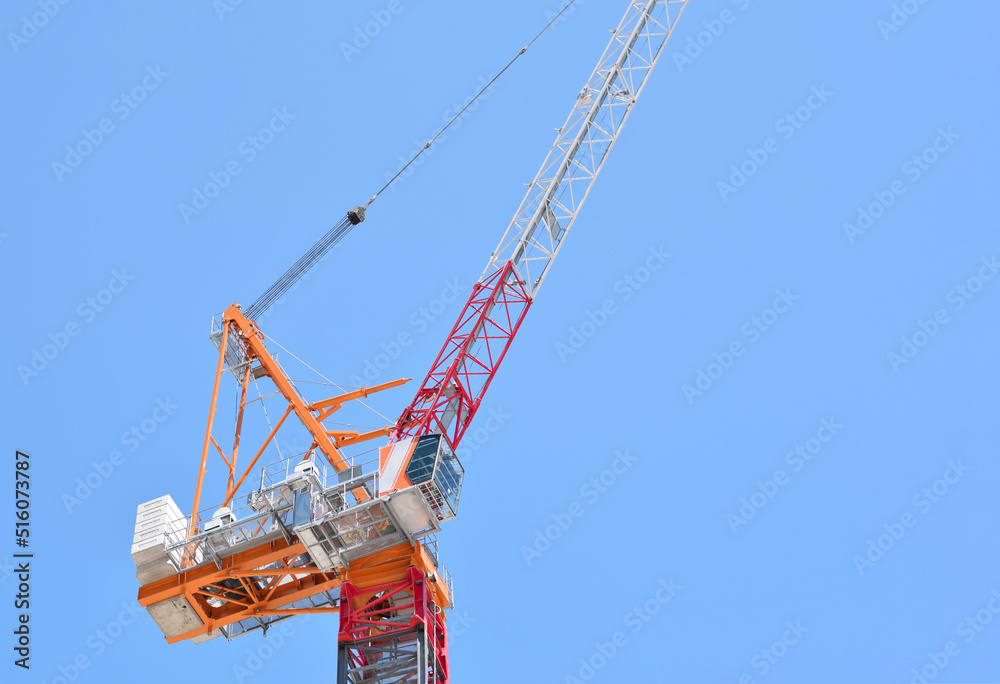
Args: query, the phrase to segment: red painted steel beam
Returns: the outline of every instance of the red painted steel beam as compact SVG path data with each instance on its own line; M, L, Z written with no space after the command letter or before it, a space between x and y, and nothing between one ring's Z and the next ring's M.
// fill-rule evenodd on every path
M523 320L531 304L531 299L512 264L508 262L504 267L476 283L452 330L411 403L398 419L390 439L390 443L412 436L441 433L453 450L457 449Z

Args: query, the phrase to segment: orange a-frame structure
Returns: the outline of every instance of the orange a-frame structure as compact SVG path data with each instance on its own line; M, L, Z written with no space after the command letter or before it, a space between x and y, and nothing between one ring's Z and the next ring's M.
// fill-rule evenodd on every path
M220 628L247 619L318 613L335 613L350 604L343 617L355 631L369 629L374 635L385 631L385 608L376 599L390 591L397 598L401 591L412 597L411 605L451 606L450 592L445 582L438 582L436 564L419 541L399 544L351 561L349 568L333 568L323 571L316 567L303 543L290 533L274 539L261 523L257 528L261 543L242 543L234 554L208 559L199 546L205 541L193 541L185 547L179 573L142 586L137 599L155 618L168 615L172 628L165 632L169 644L189 639L200 642L218 635ZM327 429L322 423L347 402L408 382L407 378L353 391L318 402L307 402L266 348L262 331L233 304L222 314L221 330L213 332L219 352L191 517L184 535L190 541L204 536L199 510L210 449L215 449L229 470L223 504L227 507L287 418L294 413L313 438L305 460L318 450L339 473L350 468L339 448L391 434L392 425L365 433ZM241 473L237 465L249 380L268 377L289 405ZM228 457L212 434L221 378L227 369L242 380L232 449ZM444 639L443 614L438 608L421 617L411 607L409 621L422 620L431 624L428 630ZM293 606L305 599L341 588L340 605ZM371 499L371 495L360 486L350 490L358 504ZM446 656L446 648L438 646L438 657ZM430 578L427 583L413 577Z

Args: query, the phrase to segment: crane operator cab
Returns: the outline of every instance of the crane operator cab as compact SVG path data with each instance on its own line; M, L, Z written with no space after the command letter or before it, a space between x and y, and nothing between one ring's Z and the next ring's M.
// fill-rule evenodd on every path
M438 523L456 517L464 474L464 468L446 440L439 433L416 437L409 437L380 449L379 462L379 495L389 498L391 506L408 532L414 534L427 529L437 529Z

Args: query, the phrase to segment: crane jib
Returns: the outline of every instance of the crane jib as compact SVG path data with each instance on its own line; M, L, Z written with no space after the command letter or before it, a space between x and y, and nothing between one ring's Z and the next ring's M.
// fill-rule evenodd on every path
M571 229L596 180L683 11L688 0L664 0L630 4L628 10L574 106L481 277L415 397L396 423L391 442L408 436L441 433L456 449L550 268Z
M558 250L572 226L647 80L686 4L686 0L664 2L634 3L619 26L587 84L579 94L575 105L523 200L485 270L483 276L498 269L508 260L513 261L523 281L530 284L531 295L535 296ZM549 230L539 236L537 229L539 223L544 223Z

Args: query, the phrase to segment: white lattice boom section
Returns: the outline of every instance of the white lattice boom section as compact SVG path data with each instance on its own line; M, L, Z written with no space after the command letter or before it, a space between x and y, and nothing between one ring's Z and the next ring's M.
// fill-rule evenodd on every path
M390 439L394 442L405 437L441 433L454 450L473 419L481 401L591 189L683 11L688 0L657 0L631 3L584 89L579 94L568 118L484 272L416 396L398 420Z
M511 261L517 274L533 299L588 195L608 155L619 135L688 0L632 2L587 84L579 94L575 105L517 212L483 274L484 279Z

